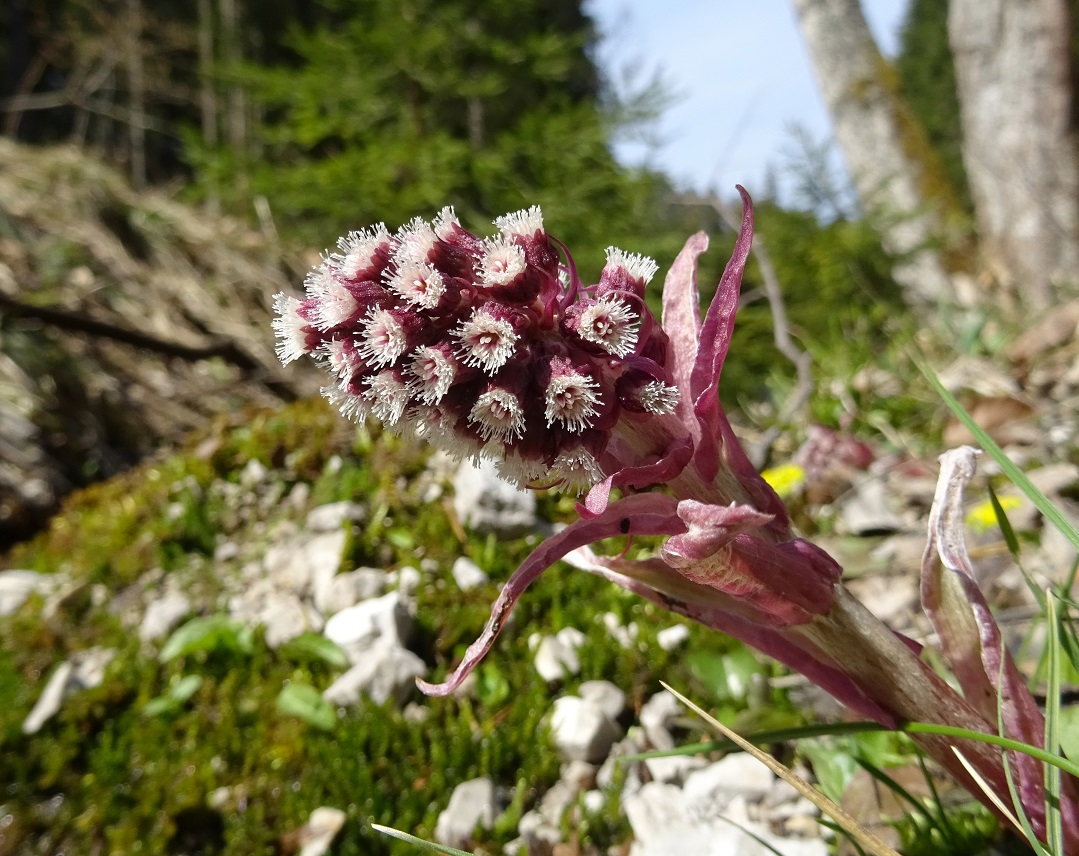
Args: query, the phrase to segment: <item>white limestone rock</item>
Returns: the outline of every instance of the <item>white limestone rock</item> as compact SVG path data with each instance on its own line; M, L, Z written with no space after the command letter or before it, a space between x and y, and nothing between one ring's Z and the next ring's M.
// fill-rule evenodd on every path
M452 576L461 591L467 591L489 582L489 576L469 558L463 556L457 558L452 567Z
M689 639L690 631L686 625L682 624L676 624L657 632L657 642L664 651L671 651L681 646Z
M551 735L558 753L566 760L582 760L592 763L600 763L605 759L615 741L622 736L621 729L598 706L577 696L564 696L555 701L551 718Z
M52 674L32 710L23 722L22 729L25 734L36 734L47 721L59 712L65 699L77 691L96 687L103 681L106 668L115 656L115 650L96 647L75 654L68 660L63 662Z
M599 708L613 721L617 721L625 710L626 698L625 693L616 685L610 681L600 680L584 681L578 689L578 695Z
M343 573L336 573L327 577L316 578L312 604L324 615L332 615L359 603L379 596L384 592L387 582L387 575L382 569L363 567Z
M448 805L438 816L434 835L435 840L450 847L464 848L470 845L474 831L478 825L485 829L491 829L499 811L495 786L489 778L480 778L461 783L452 792Z
M427 669L422 659L411 651L386 642L369 646L362 659L341 675L323 693L323 698L331 704L342 707L357 704L364 693L379 705L391 699L397 704L403 704L415 688L415 679L426 675Z
M341 529L346 522L355 522L363 520L366 515L364 508L358 504L347 500L319 506L311 510L306 519L306 527L308 531L315 533L333 532Z
M478 465L466 460L458 468L454 481L454 509L458 518L464 526L482 533L490 532L504 538L516 537L533 530L538 525L535 492L520 489L498 478L495 462L488 460L481 461Z
M537 671L542 678L549 683L563 680L567 675L580 673L580 662L575 649L565 646L556 636L543 636L536 649L534 657L534 664Z
M325 635L344 649L353 663L358 665L364 661L367 652L378 639L399 647L405 647L411 634L414 622L412 615L399 592L394 591L380 597L364 601L335 614L327 620L323 631Z
M322 806L313 810L306 824L297 831L296 840L300 848L298 856L324 856L329 850L334 840L344 825L347 817L346 813L340 809Z
M150 603L145 610L138 631L139 639L144 642L150 642L165 636L181 622L191 611L191 603L185 595L176 591L170 591Z
M0 616L5 616L13 613L35 592L45 593L51 591L57 581L56 577L27 570L9 570L0 572Z

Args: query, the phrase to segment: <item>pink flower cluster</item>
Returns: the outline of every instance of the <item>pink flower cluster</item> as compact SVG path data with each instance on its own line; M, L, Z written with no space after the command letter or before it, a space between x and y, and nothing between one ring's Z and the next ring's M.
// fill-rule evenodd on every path
M502 477L521 486L562 486L579 492L626 468L626 453L636 459L649 449L624 449L617 436L636 437L626 424L673 415L679 392L665 366L669 340L644 303L644 288L657 269L653 260L611 248L598 284L583 286L567 251L564 264L553 241L544 230L541 211L536 206L496 219L499 235L484 240L464 230L448 207L430 223L416 218L392 235L382 225L349 234L306 278L304 299L279 294L275 297L277 354L285 364L306 354L315 359L333 380L322 392L350 419L376 418L393 431L409 431L458 457L488 457L497 460Z

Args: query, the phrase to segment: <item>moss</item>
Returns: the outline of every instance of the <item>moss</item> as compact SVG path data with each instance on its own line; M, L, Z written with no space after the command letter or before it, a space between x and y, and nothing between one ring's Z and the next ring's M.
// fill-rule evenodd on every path
M23 837L22 853L62 850L87 854L200 850L205 853L269 854L320 805L340 806L349 816L335 854L408 852L366 828L370 819L429 835L455 784L484 774L513 791L513 807L483 842L493 850L515 835L516 822L558 778L560 764L543 729L553 692L535 673L528 637L575 625L589 636L580 651L581 671L563 688L570 692L584 680L605 678L625 688L636 707L658 689L658 678L698 688L681 658L659 648L654 635L673 620L668 614L595 577L558 567L546 574L524 598L484 667L477 697L422 701L422 720L369 702L343 713L329 733L278 711L275 700L286 682L303 682L323 691L340 672L288 647L274 653L256 636L253 648L202 652L160 664L104 606L114 595L173 573L205 603L213 603L229 569L209 556L225 536L256 556L275 526L297 521L314 504L351 498L367 507L368 518L352 531L348 562L390 568L423 562L429 570L417 594L417 633L413 644L437 678L450 669L486 622L497 582L461 593L449 572L457 556L470 555L496 580L505 579L537 542L535 536L502 543L475 534L460 539L442 502L427 502L426 452L394 436L355 430L319 402L303 402L278 411L252 411L220 420L171 457L163 457L73 496L48 530L7 557L4 564L70 574L76 589L48 619L38 597L0 624L0 766L12 783L3 798ZM100 687L74 695L39 734L27 738L20 729L47 677L61 660L94 644L118 649ZM624 820L592 818L578 833L602 850L626 839ZM149 716L145 706L191 674L202 678L192 697ZM640 627L638 645L626 651L608 634L599 617L608 611ZM256 490L241 489L242 472L252 459L269 469ZM540 507L555 517L572 514L572 498L542 497ZM310 500L303 507L280 499L301 482L310 486ZM697 628L692 637L709 650L732 644ZM273 500L253 510L235 506L239 496Z

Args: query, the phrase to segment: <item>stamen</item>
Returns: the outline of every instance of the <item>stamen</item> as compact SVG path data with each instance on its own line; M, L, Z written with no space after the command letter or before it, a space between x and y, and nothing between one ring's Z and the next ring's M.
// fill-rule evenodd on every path
M351 282L370 280L377 278L378 262L376 258L376 250L381 246L390 242L391 238L384 224L380 223L368 229L353 231L338 240L338 246L341 252L330 257L342 277Z
M352 292L341 282L336 279L324 265L309 272L305 282L306 291L310 298L316 301L315 323L319 330L326 330L343 325L355 319L360 310L359 304Z
M484 440L493 440L498 443L506 443L523 436L525 422L523 409L516 396L508 390L498 387L493 387L480 395L469 414L469 422L479 425L481 435Z
M652 278L658 269L658 264L652 259L641 254L629 253L613 246L606 249L607 268L621 268L629 278L640 281L646 285Z
M362 357L353 340L348 339L335 338L324 343L319 350L319 356L323 358L330 373L338 378L343 386L348 384L356 372L360 370L364 365Z
M490 375L503 366L514 353L518 336L509 320L497 317L494 311L486 306L481 306L474 311L470 319L462 324L455 332L461 345L460 352L463 362L467 365L481 368Z
M400 229L396 235L401 244L394 256L394 261L400 266L407 258L421 263L427 261L427 255L434 246L436 239L436 234L432 226L421 218L416 217Z
M499 462L497 466L499 476L504 480L523 488L535 482L548 475L548 470L542 461L533 460L511 452L506 454L504 459Z
M445 292L445 286L442 275L429 264L410 258L398 265L396 272L388 281L388 286L408 302L421 308L430 310L436 307Z
M452 206L445 206L433 220L433 228L436 235L439 239L445 240L452 231L454 226L460 226L458 219Z
M331 404L338 407L340 413L350 421L363 422L369 413L369 409L366 402L361 396L353 394L337 386L321 388L321 394L329 400Z

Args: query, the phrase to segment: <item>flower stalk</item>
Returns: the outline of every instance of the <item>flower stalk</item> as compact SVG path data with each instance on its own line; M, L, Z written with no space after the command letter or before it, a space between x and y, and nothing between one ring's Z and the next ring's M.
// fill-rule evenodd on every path
M662 319L654 318L643 297L657 266L651 260L611 247L598 284L582 283L566 247L546 234L538 207L498 218L499 235L484 240L463 229L449 208L429 223L416 219L392 235L382 225L346 236L307 278L305 298L276 296L278 353L284 364L306 355L324 366L329 382L322 392L350 419L378 418L391 431L414 433L458 458L493 458L503 478L523 488L558 487L581 494L578 520L540 544L505 584L484 630L443 684L419 683L424 692L441 697L454 691L492 646L511 609L531 582L559 560L605 578L667 609L738 638L808 677L855 712L893 728L907 721L925 721L995 734L999 706L1007 735L1041 747L1044 721L1007 652L970 569L962 543L961 489L973 471L972 450L945 455L923 570L923 600L961 691L956 691L921 659L919 646L883 625L842 586L842 569L827 553L794 533L784 503L753 467L719 402L718 386L731 341L743 270L753 243L753 210L748 194L739 186L745 208L735 248L704 318L700 315L696 267L709 242L703 232L690 237L665 278ZM1039 836L1045 833L1045 792L1038 764L981 743L920 734L915 740L980 799L983 795L956 752L1000 795L1008 790L1003 763L1011 763L1025 810ZM607 537L665 536L659 556L636 560L596 555L588 546ZM1079 800L1071 779L1062 786L1061 808L1068 847L1079 847Z

